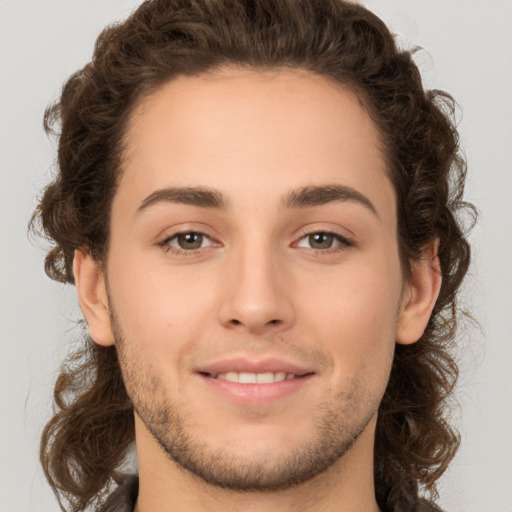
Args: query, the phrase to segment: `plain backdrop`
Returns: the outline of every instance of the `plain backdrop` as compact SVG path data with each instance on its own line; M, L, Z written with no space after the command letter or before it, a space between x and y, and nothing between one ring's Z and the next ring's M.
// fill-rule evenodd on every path
M459 334L461 377L457 393L461 411L454 416L462 435L462 447L450 469L442 479L440 504L449 512L512 512L512 338L512 205L512 2L508 0L366 0L366 4L389 24L403 45L424 47L416 56L427 87L448 90L459 102L460 134L469 164L467 197L479 207L481 217L471 236L475 257L463 297L480 324L479 328L470 325ZM52 385L70 340L79 336L74 320L79 318L74 289L51 282L43 273L44 243L31 244L27 237L27 223L43 186L50 180L56 145L45 137L42 127L43 111L50 100L55 99L65 78L89 60L96 35L107 24L125 17L140 1L134 0L0 0L0 407L0 512L55 512L59 509L38 465L38 437L50 413Z

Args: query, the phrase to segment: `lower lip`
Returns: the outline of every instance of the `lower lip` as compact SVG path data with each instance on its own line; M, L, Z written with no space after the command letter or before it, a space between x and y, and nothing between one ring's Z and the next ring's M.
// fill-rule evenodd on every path
M282 399L300 391L313 378L314 374L308 374L297 378L264 384L245 384L214 378L204 374L199 374L203 381L209 388L222 395L234 402L241 405L264 405Z

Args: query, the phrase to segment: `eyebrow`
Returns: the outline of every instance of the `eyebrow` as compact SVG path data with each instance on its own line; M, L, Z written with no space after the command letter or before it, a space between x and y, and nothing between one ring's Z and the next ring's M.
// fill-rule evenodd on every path
M375 215L379 217L377 210L371 201L362 193L351 187L334 184L322 186L308 186L290 192L286 197L284 203L286 208L290 209L301 208L306 208L323 205L333 202L354 202L363 206L369 210Z
M158 203L166 202L182 204L195 206L203 208L222 209L224 210L228 208L229 202L225 196L218 191L212 189L201 187L172 187L155 191L145 198L137 209L137 214Z
M318 186L307 186L289 192L284 198L282 204L286 209L303 209L322 205L334 202L354 202L360 204L379 217L376 209L372 202L362 193L351 187L333 184ZM202 208L227 210L231 203L221 191L204 187L170 187L153 192L143 200L137 210L137 214L158 203L166 202L196 206Z

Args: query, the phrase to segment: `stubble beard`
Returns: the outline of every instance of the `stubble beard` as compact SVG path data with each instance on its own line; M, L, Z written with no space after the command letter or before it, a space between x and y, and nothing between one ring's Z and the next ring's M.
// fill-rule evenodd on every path
M376 414L381 397L376 398L360 391L339 392L331 402L316 406L316 417L310 438L285 455L279 453L272 458L268 455L257 458L252 455L244 456L239 453L230 453L227 446L212 447L194 435L190 426L191 422L180 412L179 407L167 401L164 385L132 351L121 334L118 322L113 321L117 349L125 386L138 416L169 458L178 465L209 484L232 491L259 492L269 492L287 489L308 481L325 471L342 458L350 449ZM305 409L304 414L311 414L311 410Z

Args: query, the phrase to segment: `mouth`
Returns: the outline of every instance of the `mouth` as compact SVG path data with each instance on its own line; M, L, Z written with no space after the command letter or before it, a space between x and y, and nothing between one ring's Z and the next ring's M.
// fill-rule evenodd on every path
M216 374L208 373L203 373L203 375L212 378L234 383L247 384L268 384L301 378L311 374L309 373L299 375L292 373L288 373L280 371L276 372L264 372L260 373L242 372L230 371Z
M298 365L279 359L268 359L257 361L244 358L235 358L217 362L197 369L196 374L200 376L202 381L216 396L241 406L260 405L267 404L298 394L317 373L312 368L308 368L304 365Z
M220 360L196 369L196 371L202 375L213 379L242 384L271 384L285 381L298 379L315 373L314 368L309 367L304 364L297 364L283 359L270 357L257 360L245 357L233 357L222 360Z

